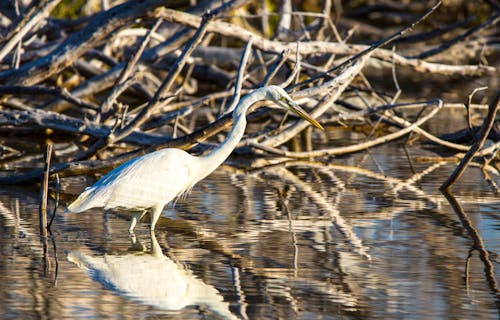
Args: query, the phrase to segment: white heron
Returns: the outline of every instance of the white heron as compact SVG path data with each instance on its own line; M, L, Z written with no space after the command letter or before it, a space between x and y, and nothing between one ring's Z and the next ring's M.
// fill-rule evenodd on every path
M233 125L224 142L205 155L201 156L194 156L180 149L168 148L156 151L130 160L109 172L93 185L85 189L74 202L68 206L67 211L76 213L97 207L108 209L124 210L131 213L129 232L132 235L136 224L146 212L150 211L150 233L154 232L155 225L165 205L186 193L199 181L203 179L211 173L226 160L243 136L246 126L246 113L249 107L260 100L269 100L274 102L280 107L294 112L315 126L322 129L321 125L313 119L281 88L277 86L269 86L257 89L245 96L233 110Z

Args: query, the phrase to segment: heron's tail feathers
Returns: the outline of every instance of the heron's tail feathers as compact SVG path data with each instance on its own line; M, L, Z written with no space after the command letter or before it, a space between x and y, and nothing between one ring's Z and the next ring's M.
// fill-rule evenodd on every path
M95 188L87 188L84 192L80 194L78 198L67 207L66 211L76 213L82 212L91 208L98 207L103 207L103 201L101 201L100 197L95 195Z

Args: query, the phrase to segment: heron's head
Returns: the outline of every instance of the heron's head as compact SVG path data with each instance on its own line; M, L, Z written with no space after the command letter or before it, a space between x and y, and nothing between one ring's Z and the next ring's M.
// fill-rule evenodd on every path
M285 90L280 87L276 86L268 86L267 89L267 99L271 100L284 109L289 110L293 112L302 118L306 120L316 127L322 129L324 129L320 123L319 123L310 116L287 94Z

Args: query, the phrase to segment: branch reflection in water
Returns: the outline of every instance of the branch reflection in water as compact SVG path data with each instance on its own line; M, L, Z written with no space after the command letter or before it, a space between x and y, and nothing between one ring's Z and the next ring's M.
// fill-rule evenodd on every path
M235 315L230 312L228 304L216 288L203 282L181 264L164 255L155 235L151 232L151 252L138 252L122 254L98 256L80 251L72 251L67 254L68 260L85 270L94 280L100 282L107 288L115 291L137 301L163 310L172 311L180 310L188 306L206 306L213 312L227 319L238 319ZM132 237L132 247L137 249L138 243Z
M479 256L484 265L485 278L491 290L496 295L500 294L496 282L493 264L490 259L490 255L485 246L480 234L463 208L460 203L452 193L447 190L443 190L442 193L449 202L454 211L472 240L474 244L470 250L467 258L465 279L466 288L469 292L469 277L468 273L469 265L472 253L475 249L479 252Z

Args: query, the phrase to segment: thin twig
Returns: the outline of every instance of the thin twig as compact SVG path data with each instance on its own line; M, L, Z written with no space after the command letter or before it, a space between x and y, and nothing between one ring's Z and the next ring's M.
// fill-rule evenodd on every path
M475 94L475 93L488 89L488 87L478 87L480 88L476 88L468 95L468 99L466 105L465 103L465 107L467 112L467 123L469 131L469 133L472 137L474 135L473 132L472 124L471 113L470 107L472 103L472 99Z
M244 80L244 76L248 60L249 60L250 54L252 48L253 38L250 38L246 44L243 51L240 62L237 72L236 81L234 86L234 90L232 98L231 103L222 114L227 114L232 112L240 100L241 95L241 91Z
M60 192L60 181L59 174L57 173L55 173L56 182L55 187L55 193L54 206L50 220L50 221L47 226L47 228L50 234L52 234L51 230L51 226L55 218L58 206L59 206Z
M288 87L298 79L300 73L301 67L300 45L300 41L297 41L297 45L295 55L295 64L293 69L291 73L284 82L279 85L283 88L287 88Z
M290 54L290 52L286 50L283 50L278 56L276 61L270 68L264 79L261 84L261 86L265 86L270 85L270 84L272 80L280 69L282 65L286 62L287 59Z
M50 173L50 166L52 150L52 144L47 144L44 156L44 174L41 182L40 191L39 217L39 225L40 235L45 238L47 235L47 211L48 189L48 184Z

